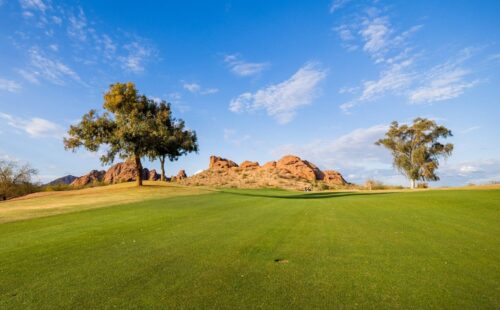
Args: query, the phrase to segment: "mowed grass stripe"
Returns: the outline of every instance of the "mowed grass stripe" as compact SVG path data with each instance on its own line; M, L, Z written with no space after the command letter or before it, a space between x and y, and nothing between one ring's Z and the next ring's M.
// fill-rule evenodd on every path
M375 308L497 308L499 304L498 289L500 281L498 227L500 199L500 191L430 191L414 193L391 193L371 194L341 193L307 194L264 190L231 191L202 195L168 198L11 223L0 225L0 308L112 308L148 307L167 308L321 308L344 307ZM274 259L284 259L285 263L276 263Z

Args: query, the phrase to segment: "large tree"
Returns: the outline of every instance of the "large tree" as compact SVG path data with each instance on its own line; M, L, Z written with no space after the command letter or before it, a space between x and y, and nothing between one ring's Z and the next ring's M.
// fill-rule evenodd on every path
M155 121L154 142L151 147L149 157L153 160L157 158L160 160L161 168L161 180L166 181L165 170L165 162L167 158L171 161L179 160L178 158L191 152L197 152L198 150L197 137L196 132L185 128L185 124L183 120L176 120L172 115L170 105L165 102L161 102L159 105L155 115Z
M437 125L435 121L423 118L416 118L411 126L405 124L399 125L396 121L392 123L384 138L377 141L375 145L380 145L390 150L393 156L393 163L396 168L410 180L411 188L415 188L416 181L420 180L425 181L437 181L439 178L436 173L439 166L439 159L449 157L453 150L453 143L444 144L439 141L442 138L446 138L452 136L452 132L444 126Z
M100 115L93 109L83 116L80 123L69 128L68 135L64 140L65 148L73 150L83 147L92 152L97 152L101 146L105 146L105 153L100 159L103 164L112 163L117 155L123 159L134 159L136 168L136 181L138 186L142 185L142 170L141 158L148 155L154 141L155 115L158 109L155 102L143 95L139 95L134 84L129 82L125 84L121 83L112 84L105 94L103 108L107 111Z

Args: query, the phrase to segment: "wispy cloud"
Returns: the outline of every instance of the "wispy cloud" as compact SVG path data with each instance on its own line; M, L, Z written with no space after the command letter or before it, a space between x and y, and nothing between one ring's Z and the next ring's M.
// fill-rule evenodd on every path
M244 61L238 54L233 54L231 55L225 55L224 60L228 65L231 71L235 74L239 76L243 76L243 77L256 75L260 73L270 65L266 62L258 63L253 63Z
M127 55L119 57L122 63L123 68L134 73L142 73L145 69L145 63L150 61L150 57L152 57L155 51L145 43L147 42L134 41L125 45L124 48L127 52Z
M82 8L79 8L76 14L71 13L68 19L68 26L67 31L69 36L80 41L86 41L88 33L87 23L87 19L84 12Z
M475 131L476 131L482 127L479 126L473 126L469 127L461 131L460 132L460 133L465 134Z
M344 7L350 2L353 0L333 0L330 6L330 13L333 13L338 10Z
M44 79L52 83L59 85L64 85L68 79L68 78L78 82L81 82L80 76L67 65L56 59L52 59L48 57L36 48L32 48L29 52L31 67L28 69L19 70L19 73L27 80L33 83L38 83L40 78Z
M2 78L0 78L0 90L11 92L16 92L20 90L21 89L21 85L17 82L15 81Z
M33 10L37 10L43 12L45 12L48 8L48 6L44 1L40 0L20 0L20 4L23 9Z
M183 88L192 93L198 93L203 95L207 95L217 93L219 90L216 88L202 88L198 83L192 82L194 83L185 83L183 84Z
M358 105L365 102L370 101L390 93L392 94L400 92L404 93L411 84L415 78L415 74L408 69L412 66L414 60L410 58L395 64L390 65L388 69L381 72L379 78L375 80L364 81L361 87L361 93L355 98L341 105L340 108L345 112ZM356 88L350 93L354 93L358 90Z
M387 95L405 96L408 103L429 103L451 99L458 97L468 89L478 84L478 80L470 79L471 71L462 66L465 60L469 58L474 51L469 48L464 50L450 60L429 68L429 64L424 64L420 61L423 57L422 52L416 52L410 40L413 34L423 27L422 25L415 25L404 31L399 31L392 25L388 15L381 15L382 10L372 7L364 10L361 16L357 15L352 17L352 22L342 24L334 29L338 32L342 45L349 50L355 49L361 46L380 71L378 78L366 80L356 87L343 87L341 93L354 96L339 106L346 113L354 107L366 102L372 101Z
M57 124L45 119L36 117L27 119L16 117L9 114L3 113L0 112L0 118L6 121L7 124L12 127L23 131L33 138L46 137L58 138L62 138L64 134L63 128Z
M409 101L412 103L429 103L446 100L458 97L464 93L466 89L476 86L480 81L476 79L469 79L471 71L462 67L463 62L470 57L470 53L468 49L464 49L461 53L458 58L436 66L425 72L419 80L423 81L418 87L409 93Z
M290 122L295 116L296 110L303 106L311 104L312 100L317 96L319 83L326 77L326 71L320 68L318 64L312 63L307 63L288 79L284 82L266 87L254 93L246 92L231 100L229 108L232 112L245 112L254 111L262 109L266 110L268 115L276 119L281 125Z

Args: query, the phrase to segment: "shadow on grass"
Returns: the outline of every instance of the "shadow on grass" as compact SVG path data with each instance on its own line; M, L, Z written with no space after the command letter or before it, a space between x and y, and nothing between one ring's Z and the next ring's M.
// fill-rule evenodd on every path
M220 191L223 193L235 195L245 196L252 197L275 198L280 199L320 199L335 198L349 196L355 196L376 195L380 195L391 194L389 193L380 192L372 193L368 193L346 192L325 192L315 193L293 194L284 195L257 193L248 192L224 191Z

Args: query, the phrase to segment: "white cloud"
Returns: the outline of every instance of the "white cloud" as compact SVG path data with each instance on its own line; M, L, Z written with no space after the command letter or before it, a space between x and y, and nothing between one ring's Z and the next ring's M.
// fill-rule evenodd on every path
M409 58L397 63L390 65L388 69L381 72L379 78L376 80L371 80L363 82L360 95L346 103L339 106L345 112L347 112L354 107L364 102L370 101L389 93L392 94L403 92L403 94L415 79L415 74L409 70L415 60ZM349 93L355 93L357 89L350 88L353 90Z
M62 138L64 134L64 131L61 126L45 119L36 117L28 119L26 119L15 117L9 114L3 113L0 112L0 118L5 120L8 125L14 128L22 130L30 136L36 138L41 137L45 137Z
M192 93L198 93L203 95L207 95L216 93L220 90L216 88L203 88L197 83L193 83L195 82L191 83L185 83L183 84L183 88Z
M27 9L36 10L43 12L44 12L48 9L48 5L41 0L20 0L20 4L23 9Z
M49 58L43 54L36 48L32 48L29 52L30 60L32 66L32 70L19 70L19 73L30 82L37 83L40 77L58 85L64 85L66 80L69 78L75 81L81 82L81 80L77 73L73 71L70 67L57 60Z
M56 44L53 44L49 45L49 47L52 51L57 52L59 50L59 46Z
M336 167L345 168L361 167L363 168L378 167L391 164L389 153L382 148L374 144L379 138L383 137L388 128L388 125L376 125L368 128L359 128L352 131L335 139L330 140L320 139L307 144L295 145L285 145L278 148L272 152L277 155L296 154L319 165L324 168L332 168Z
M465 78L470 74L470 71L464 69L455 65L457 64L446 64L437 66L430 70L429 73L425 74L423 80L425 81L423 85L410 92L409 99L411 103L429 103L446 100L458 97L464 93L466 89L470 88L478 84L477 80L470 81Z
M364 23L364 28L360 30L360 34L361 34L365 42L363 49L369 53L377 55L378 54L387 47L389 41L389 37L392 31L387 17L378 17L371 20L366 20Z
M402 184L405 180L392 167L392 161L389 152L381 147L374 144L379 138L383 137L389 126L381 124L366 128L359 128L337 138L333 139L320 139L304 144L295 144L283 145L278 147L272 151L273 156L278 157L288 154L295 154L318 165L321 169L332 169L340 171L345 176L351 175L348 181L360 183L364 182L367 178L374 178L379 179L385 182Z
M8 80L6 79L0 78L0 90L2 90L10 92L16 92L20 90L21 89L21 85L17 82L12 80Z
M472 126L470 127L465 129L461 131L462 134L466 134L477 130L481 128L480 126Z
M471 183L478 184L486 184L495 181L500 183L500 159L496 158L491 158L487 159L478 159L474 161L461 162L453 164L444 162L441 169L442 179L447 182L459 185L463 185Z
M333 0L330 6L330 13L333 13L338 10L342 8L348 4L348 3L352 1L353 0Z
M239 76L249 76L256 75L260 73L269 66L269 63L255 63L247 62L241 59L239 55L235 54L231 55L226 55L224 60L228 65L231 71L235 74Z
M73 14L70 15L68 19L68 27L67 31L69 36L80 41L86 41L87 39L87 31L88 33L87 24L87 19L84 12L82 8L79 8L78 13L77 15Z
M196 93L200 91L201 87L199 84L195 83L184 83L182 87L192 93Z
M318 90L318 85L326 76L326 72L316 64L312 63L307 63L286 81L261 89L254 93L246 92L231 100L229 109L233 112L238 112L253 111L262 109L266 110L268 115L274 118L281 124L288 123L294 118L297 109L303 106L311 104L312 100L317 96Z
M412 75L405 70L414 62L410 59L404 61L396 64L390 67L387 71L383 71L380 76L378 80L367 81L363 83L363 90L359 100L363 101L372 99L387 92L400 90L408 86L412 81Z
M142 73L145 69L145 63L149 61L151 56L153 56L154 52L145 42L134 41L124 46L125 50L127 50L128 54L127 56L123 56L119 57L122 63L123 68L134 73Z
M23 78L30 82L34 84L38 84L39 82L38 78L36 77L40 74L36 71L32 72L20 69L18 72Z

